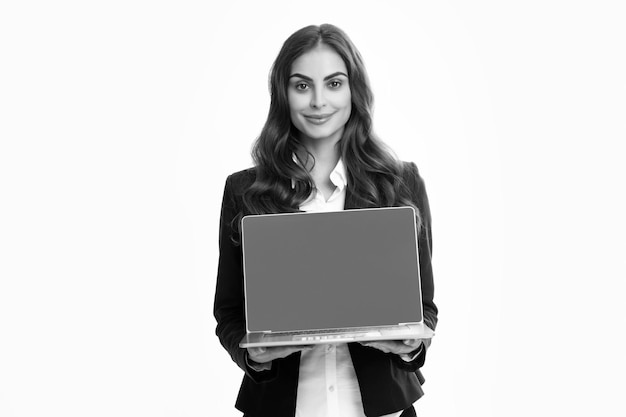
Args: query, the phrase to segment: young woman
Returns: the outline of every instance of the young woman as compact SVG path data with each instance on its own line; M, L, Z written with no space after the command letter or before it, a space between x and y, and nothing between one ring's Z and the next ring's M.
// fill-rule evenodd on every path
M220 252L214 309L220 341L245 374L236 404L237 409L252 417L312 417L415 416L413 403L424 394L420 385L425 382L419 369L423 364L430 340L387 341L308 346L241 349L238 344L245 333L243 289L242 254L239 242L239 221L243 215L303 211L321 211L409 205L416 209L425 324L434 330L437 322L437 308L433 301L430 212L425 187L415 164L397 161L372 132L371 112L373 98L361 56L345 33L335 26L325 24L320 26L309 26L297 31L286 40L274 63L270 76L271 102L267 121L253 148L254 168L232 174L226 181L220 220Z

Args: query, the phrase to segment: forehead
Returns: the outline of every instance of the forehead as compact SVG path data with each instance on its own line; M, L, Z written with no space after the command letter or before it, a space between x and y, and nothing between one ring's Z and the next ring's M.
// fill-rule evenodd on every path
M318 77L322 78L327 75L337 72L342 72L347 74L347 69L343 60L335 50L325 44L321 44L298 57L292 64L290 74L298 73L309 76L312 78Z

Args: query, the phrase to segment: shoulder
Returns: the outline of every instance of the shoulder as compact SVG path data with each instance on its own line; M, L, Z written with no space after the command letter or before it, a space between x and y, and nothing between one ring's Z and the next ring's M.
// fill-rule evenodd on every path
M407 182L411 184L421 185L423 182L418 169L417 165L413 162L401 161L400 163L402 175L403 179Z
M425 215L429 212L428 203L428 199L426 191L426 186L417 166L414 162L401 162L402 172L402 179L408 189L412 200L421 212Z
M256 171L254 167L235 172L229 175L226 181L226 187L236 193L245 191L248 188L253 184L256 178Z

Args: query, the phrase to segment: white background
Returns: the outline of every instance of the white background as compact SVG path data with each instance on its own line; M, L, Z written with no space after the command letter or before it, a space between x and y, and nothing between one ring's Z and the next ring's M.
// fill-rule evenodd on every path
M342 27L359 47L368 68L376 99L375 129L403 160L416 161L427 184L433 216L435 283L441 321L424 369L426 396L416 404L419 416L623 416L626 363L625 255L624 144L626 137L626 14L622 1L388 1L238 1L214 3L205 1L66 1L4 1L0 7L0 411L2 417L77 416L240 416L233 406L242 374L215 338L212 309L217 261L218 213L226 175L250 165L249 150L266 117L268 107L267 76L271 64L286 37L304 25L330 22Z

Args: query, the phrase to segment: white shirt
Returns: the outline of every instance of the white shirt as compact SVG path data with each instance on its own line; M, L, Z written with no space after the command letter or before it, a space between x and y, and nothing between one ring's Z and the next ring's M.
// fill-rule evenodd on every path
M300 364L296 408L296 417L365 417L358 382L347 344L346 343L316 345L312 350L302 352ZM344 163L340 159L330 175L330 180L336 188L327 201L319 190L314 189L310 197L300 206L301 210L309 212L340 211L344 209L347 181ZM382 417L398 417L403 411L399 411Z

